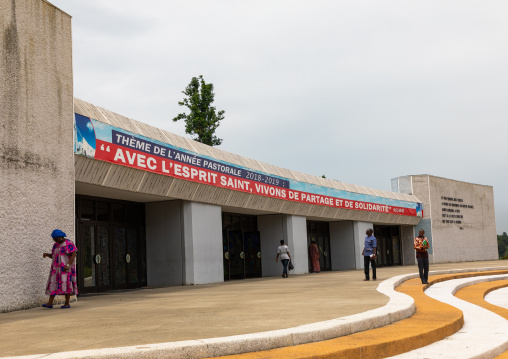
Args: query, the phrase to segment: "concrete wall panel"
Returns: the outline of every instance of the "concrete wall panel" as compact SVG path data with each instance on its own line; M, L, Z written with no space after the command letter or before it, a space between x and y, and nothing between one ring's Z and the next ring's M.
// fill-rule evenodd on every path
M307 222L305 217L288 215L283 216L285 233L284 234L285 238L287 238L288 247L290 248L290 253L295 269L289 273L291 274L303 274L308 273L308 260L307 237Z
M355 250L356 269L364 268L363 258L362 251L364 250L364 246L366 234L366 230L369 228L373 229L373 223L363 222L354 222L353 225L354 236ZM373 235L376 236L375 232Z
M74 241L74 173L73 150L73 95L71 17L46 2L37 0L1 1L0 11L0 231L0 312L36 306L46 300L45 287L51 260L42 258L42 252L50 252L53 244L50 234L55 227L61 229Z
M356 268L356 258L354 225L352 221L342 221L338 222L329 222L330 238L330 246L332 270L347 270Z
M416 265L416 256L414 248L414 239L417 234L415 234L413 226L401 226L401 247L402 265Z
M280 260L276 263L275 261L278 247L282 238L287 242L288 241L284 238L283 227L283 215L278 214L276 215L263 215L257 217L258 227L260 234L262 258L262 273L263 277L274 276L280 276L282 272L282 266ZM289 248L290 254L293 248Z
M182 232L181 201L164 201L160 202L147 203L145 207L146 219L146 230L147 278L149 286L156 286L179 285L183 285L183 259Z
M224 281L224 275L222 253L222 214L219 206L194 202L183 201L183 210L184 259L184 284L190 285L195 284L217 283Z
M430 176L430 188L432 228L433 261L437 263L441 262L479 260L492 260L498 258L493 191L492 187L457 181ZM443 220L452 220L461 221L461 223L443 223ZM442 214L463 217L457 218L448 217L444 218ZM442 199L442 196L457 199L457 201ZM459 207L463 205L472 206L472 208ZM455 212L443 211L443 209L456 211Z

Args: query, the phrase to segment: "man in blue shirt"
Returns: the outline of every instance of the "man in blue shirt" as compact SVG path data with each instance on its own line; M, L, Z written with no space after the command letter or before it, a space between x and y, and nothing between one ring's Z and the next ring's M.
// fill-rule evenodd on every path
M369 262L372 267L372 276L373 280L376 280L376 264L375 257L376 259L377 240L373 235L373 231L370 227L366 232L366 235L364 249L362 253L364 257L364 265L365 277L364 281L370 281L369 272Z

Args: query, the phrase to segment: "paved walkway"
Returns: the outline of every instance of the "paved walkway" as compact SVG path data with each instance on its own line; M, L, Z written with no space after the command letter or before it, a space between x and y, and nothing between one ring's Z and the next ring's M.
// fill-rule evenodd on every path
M375 290L379 282L392 277L415 272L416 266L379 268L378 282L363 282L363 271L333 272L291 277L287 279L271 278L237 281L214 285L144 289L81 297L68 311L57 309L50 310L39 308L16 312L0 314L0 356L32 355L42 357L36 354L142 345L211 338L278 330L353 315L384 306L388 303L388 298ZM458 268L495 267L508 265L506 261L445 264L431 266L431 270L444 270ZM62 324L75 333L70 340L63 340L58 334L62 332Z

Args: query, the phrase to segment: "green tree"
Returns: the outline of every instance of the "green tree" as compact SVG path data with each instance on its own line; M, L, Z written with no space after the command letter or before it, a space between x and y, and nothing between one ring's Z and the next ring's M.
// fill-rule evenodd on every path
M189 114L182 113L173 118L174 122L184 119L186 123L186 133L192 135L197 135L196 141L212 146L216 146L222 144L222 139L215 136L215 132L224 116L225 111L218 111L216 114L216 109L212 104L215 97L213 83L206 84L201 74L198 78L193 77L186 89L181 92L187 96L183 100L177 103L181 106L185 106L189 108L190 112Z
M497 235L498 249L499 257L508 256L508 234L505 232L503 232L502 235Z

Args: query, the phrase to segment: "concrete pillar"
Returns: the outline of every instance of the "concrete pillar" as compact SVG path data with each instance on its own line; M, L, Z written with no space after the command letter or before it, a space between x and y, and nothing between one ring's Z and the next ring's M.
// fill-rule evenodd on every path
M367 222L358 222L353 222L354 239L355 245L355 249L356 269L360 269L364 268L364 265L362 253L364 246L366 234L366 230L369 228L373 229L373 223ZM375 232L373 235L376 236Z
M147 266L147 281L149 286L158 286L181 285L184 283L183 274L183 253L182 218L181 214L182 206L182 201L164 201L162 202L154 202L145 204L146 220L146 244Z
M307 236L307 232L306 217L289 215L283 215L284 233L284 237L289 247L295 269L289 274L301 274L308 273L308 259Z
M224 272L222 254L222 220L221 207L219 206L195 202L183 201L183 212L184 262L184 284L188 285L195 284L202 284L224 282Z
M414 248L414 239L416 236L414 232L414 226L401 226L401 243L402 265L413 265L417 264L415 251Z
M46 300L45 289L51 260L42 258L43 252L50 252L54 243L50 236L53 229L58 228L66 232L68 238L75 241L74 228L74 171L73 148L73 91L71 17L43 0L12 0L0 2L0 11L0 127L0 254L0 312L8 311L36 306Z
M283 226L283 215L279 214L274 215L265 215L257 217L258 229L260 233L261 250L262 274L263 277L276 276L280 276L282 272L282 266L280 262L276 263L275 261L278 247L281 239L285 240ZM293 249L289 247L290 255Z
M356 256L357 250L355 244L354 222L350 221L342 221L338 222L329 222L330 238L331 262L332 266L332 270L347 270L356 268Z
M282 265L280 261L276 263L275 260L277 254L277 250L280 245L280 240L283 239L288 246L295 268L290 274L301 274L308 273L307 235L306 230L306 217L277 214L275 215L268 215L258 216L258 229L260 233L262 254L262 271L263 277L272 276L280 276L282 272Z

